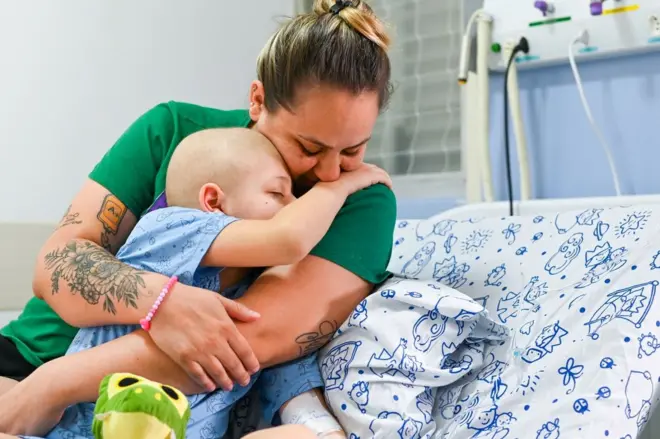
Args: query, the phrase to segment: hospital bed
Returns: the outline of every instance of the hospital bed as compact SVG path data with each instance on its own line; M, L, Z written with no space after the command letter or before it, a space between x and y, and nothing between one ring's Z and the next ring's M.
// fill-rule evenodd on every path
M459 395L436 399L436 405L446 404L448 410L434 410L436 423L443 426L443 438L584 438L612 437L618 439L652 438L660 431L650 416L658 401L660 370L660 303L657 295L660 282L660 196L636 196L563 200L535 200L516 205L517 216L508 217L508 203L471 204L447 211L425 220L399 220L395 232L393 253L389 269L396 275L425 282L439 281L464 293L485 307L492 319L511 328L511 344L496 352L485 367ZM482 429L468 422L478 416L487 417Z
M639 196L633 197L530 201L516 205L516 217L507 217L508 203L470 204L447 211L427 219L398 220L389 270L401 277L441 282L464 293L485 307L492 319L511 328L511 342L492 357L469 386L457 395L443 394L437 405L438 422L447 434L442 438L546 438L608 437L618 439L652 438L660 431L650 414L657 403L660 374L660 307L656 294L660 283L660 196ZM0 268L5 284L0 299L0 320L12 318L29 297L34 256L52 229L51 224L1 224L0 241L6 250ZM467 418L487 415L495 420L482 429L468 428Z

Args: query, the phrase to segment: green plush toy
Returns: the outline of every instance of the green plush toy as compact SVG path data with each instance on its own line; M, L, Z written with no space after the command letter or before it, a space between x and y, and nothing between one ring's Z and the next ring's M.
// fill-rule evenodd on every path
M136 375L125 373L115 373L105 377L101 383L92 426L95 439L127 439L131 438L150 439L184 439L190 414L188 399L178 390L172 387L148 380Z

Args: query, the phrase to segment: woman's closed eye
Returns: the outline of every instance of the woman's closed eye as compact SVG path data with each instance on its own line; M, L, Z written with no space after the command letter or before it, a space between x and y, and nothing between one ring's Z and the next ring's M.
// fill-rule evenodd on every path
M317 148L312 149L305 147L302 143L298 142L298 144L301 150L306 156L310 156L310 157L318 155L321 151L321 149L317 149Z
M354 156L358 155L361 151L362 144L357 146L346 149L345 148L342 152L343 155L350 156Z
M300 148L305 155L310 157L315 156L321 153L322 149L316 149L312 150L306 147L302 143L298 143ZM361 151L362 145L352 147L341 151L342 154L350 157L358 155Z

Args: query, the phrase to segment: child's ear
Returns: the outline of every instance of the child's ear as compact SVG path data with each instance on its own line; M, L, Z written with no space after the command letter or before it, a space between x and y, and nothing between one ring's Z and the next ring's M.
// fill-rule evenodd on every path
M201 209L208 212L221 212L221 206L224 201L225 197L224 193L218 185L214 183L208 183L203 185L199 193L199 200Z

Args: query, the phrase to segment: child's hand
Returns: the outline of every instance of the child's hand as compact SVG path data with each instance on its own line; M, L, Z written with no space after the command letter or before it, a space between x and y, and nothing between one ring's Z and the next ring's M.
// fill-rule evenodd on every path
M374 165L364 163L356 170L352 171L342 172L338 180L332 183L342 187L342 189L346 191L346 196L368 187L380 183L384 184L391 189L392 187L392 182L390 176L382 169Z

